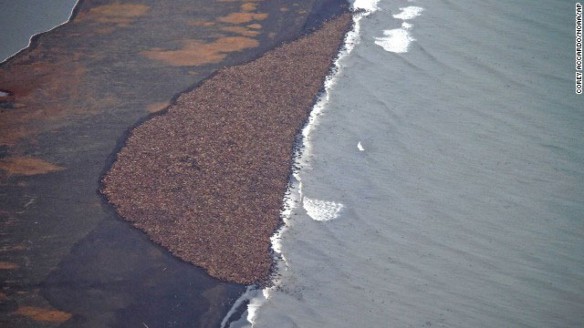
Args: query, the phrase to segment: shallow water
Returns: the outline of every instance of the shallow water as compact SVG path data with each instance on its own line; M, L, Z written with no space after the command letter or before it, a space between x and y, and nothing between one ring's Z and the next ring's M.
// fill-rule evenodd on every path
M573 3L502 1L405 1L383 0L378 3L359 1L370 13L360 21L359 42L340 62L340 70L321 114L312 126L289 204L296 204L287 218L287 225L275 246L282 254L276 286L253 298L243 319L230 326L237 327L254 323L253 327L340 327L363 326L406 327L575 327L584 325L584 217L584 98L574 94ZM341 208L331 217L330 204ZM328 213L325 220L317 213Z

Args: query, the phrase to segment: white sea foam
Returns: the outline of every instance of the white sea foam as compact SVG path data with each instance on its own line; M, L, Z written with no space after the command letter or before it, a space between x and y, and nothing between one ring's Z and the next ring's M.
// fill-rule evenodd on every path
M421 14L424 9L420 7L414 6L407 6L409 7L400 8L401 12L397 14L393 15L394 18L402 20L409 20L417 17L421 15Z
M401 28L383 31L384 36L382 37L375 38L375 44L379 45L385 50L389 52L398 53L406 53L411 42L416 40L410 35L409 29L402 28Z
M230 318L234 315L238 308L245 302L250 300L258 294L258 289L254 286L248 286L245 293L240 297L238 298L221 322L221 328L226 328Z
M355 0L353 3L353 8L356 10L364 10L369 12L373 12L378 10L378 4L379 0Z
M359 141L357 145L358 150L360 151L364 151L365 149L360 141Z
M313 108L306 124L302 131L303 142L302 151L297 157L297 164L306 164L311 152L310 133L318 124L318 119L326 107L330 99L330 91L335 84L338 78L338 72L341 66L340 61L350 53L361 40L360 36L361 20L377 10L377 1L356 0L353 4L353 9L361 9L365 11L353 14L353 30L349 31L345 37L344 47L340 52L337 59L334 64L332 73L326 79L324 83L325 91L321 94Z
M252 324L252 328L258 313L258 311L261 307L269 298L271 291L273 287L269 287L271 288L265 288L263 289L261 294L259 294L251 299L247 310L248 313L246 318L248 322Z
M406 20L411 20L421 15L423 8L415 6L407 6L409 7L400 8L400 13L393 15L393 17L403 21L400 28L385 30L383 32L384 37L376 37L374 43L382 47L386 51L396 53L407 53L410 43L416 40L411 34L411 30L413 26L411 23L406 22Z
M332 220L337 218L344 207L343 204L332 201L327 201L316 199L309 198L305 196L303 199L303 206L307 213L313 220L320 221L327 221Z

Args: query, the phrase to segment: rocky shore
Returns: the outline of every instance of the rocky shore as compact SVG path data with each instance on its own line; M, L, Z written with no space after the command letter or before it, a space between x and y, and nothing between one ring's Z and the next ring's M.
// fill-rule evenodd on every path
M246 284L267 281L272 264L270 237L281 223L280 212L293 161L292 155L296 137L307 118L352 21L350 13L344 13L326 23L319 29L295 41L285 44L246 64L222 69L195 89L182 95L165 112L150 119L132 130L124 146L118 154L115 163L102 179L102 192L115 207L121 216L146 233L152 240L168 249L179 258L206 269L211 276L228 281Z

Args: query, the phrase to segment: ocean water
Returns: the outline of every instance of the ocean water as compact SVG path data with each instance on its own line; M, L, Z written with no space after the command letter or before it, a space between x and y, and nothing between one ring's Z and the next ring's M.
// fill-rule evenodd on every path
M574 94L574 1L460 0L357 0L353 6L366 10L355 16L356 30L350 34L333 75L304 132L304 149L298 153L298 165L283 214L286 225L273 239L279 268L273 287L261 290L250 288L238 303L248 305L240 320L223 322L225 327L584 327L584 97Z
M68 21L78 0L53 0L49 1L41 0L24 0L14 1L2 0L0 3L0 36L0 63L4 61L29 45L31 36L48 31Z

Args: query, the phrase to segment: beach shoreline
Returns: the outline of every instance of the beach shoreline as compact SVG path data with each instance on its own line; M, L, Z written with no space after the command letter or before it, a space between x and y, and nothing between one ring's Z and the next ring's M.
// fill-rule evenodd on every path
M179 325L209 326L219 322L245 287L212 279L203 271L172 256L118 217L96 190L100 189L99 180L107 170L130 128L164 112L183 92L195 89L219 68L249 62L278 45L295 39L345 9L345 2L331 0L293 4L283 1L249 4L245 1L217 2L217 6L208 9L203 2L182 1L170 7L154 1L143 1L141 6L130 6L113 1L96 4L79 1L69 22L32 38L30 46L0 64L0 88L11 95L0 100L0 177L3 196L0 220L5 233L2 243L0 311L0 323L12 326L80 327L93 325L126 326L130 324L160 326L173 320ZM193 55L192 45L206 49L206 56L190 62L183 58ZM235 48L222 43L222 37L237 43ZM175 312L179 304L187 307L188 311ZM124 8L124 17L112 15Z
M164 113L144 122L133 130L109 172L104 176L102 192L124 218L148 234L153 241L169 249L180 258L207 269L211 275L220 279L246 284L267 283L273 265L270 238L281 225L280 213L292 168L294 150L297 138L309 115L351 24L351 14L347 12L325 23L323 27L297 40L281 46L248 63L220 70L194 90L183 94Z

